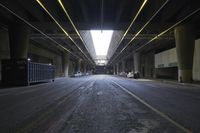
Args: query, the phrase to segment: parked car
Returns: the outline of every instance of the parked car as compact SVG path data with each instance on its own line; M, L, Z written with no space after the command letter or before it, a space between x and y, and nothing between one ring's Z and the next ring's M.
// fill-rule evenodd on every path
M120 72L119 75L123 77L126 77L127 75L127 73L125 72Z
M134 77L134 73L133 72L129 72L127 75L128 78L133 78Z
M88 71L85 75L88 76L89 75Z
M75 77L79 77L83 75L79 70L78 72L74 74Z

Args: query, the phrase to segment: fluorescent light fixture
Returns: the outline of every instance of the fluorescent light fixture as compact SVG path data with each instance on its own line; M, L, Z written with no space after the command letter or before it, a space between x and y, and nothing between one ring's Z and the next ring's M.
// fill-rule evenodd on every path
M90 30L91 34L95 50L97 56L102 55L107 55L107 53L111 40L113 34L113 30L102 30L104 31L98 30L91 30L91 32Z

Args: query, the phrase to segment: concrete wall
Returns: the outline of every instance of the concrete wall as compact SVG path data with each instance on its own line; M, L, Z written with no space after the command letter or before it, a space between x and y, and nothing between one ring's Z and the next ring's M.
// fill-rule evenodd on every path
M193 71L193 79L199 81L200 81L200 39L197 39L195 42L195 47L194 56Z
M177 68L178 67L177 60L176 48L172 48L174 49L167 50L163 52L156 54L154 58L155 58L155 61L156 75L164 77L169 78L169 77L177 79L177 74L174 74L175 72L178 73ZM193 63L193 79L197 81L200 81L200 58L199 60L200 54L200 39L197 39L195 42L194 58Z
M176 48L172 48L174 49L167 50L163 52L156 54L155 55L155 68L160 68L173 67L177 67L178 63L177 65L177 59Z
M156 68L155 71L155 78L170 79L178 80L178 67L168 67L166 68Z

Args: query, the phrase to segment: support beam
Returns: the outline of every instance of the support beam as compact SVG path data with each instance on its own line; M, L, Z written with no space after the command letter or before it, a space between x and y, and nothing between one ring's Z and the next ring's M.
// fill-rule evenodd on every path
M175 28L175 34L176 46L178 62L178 78L179 82L192 82L193 79L192 78L193 60L194 50L195 38L194 34L193 29L190 25L180 25Z

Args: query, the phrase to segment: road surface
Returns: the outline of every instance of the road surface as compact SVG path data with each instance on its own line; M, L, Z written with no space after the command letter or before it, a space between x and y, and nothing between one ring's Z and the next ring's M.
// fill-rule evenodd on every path
M200 133L200 88L196 87L165 83L147 80L136 80L105 75L93 75L76 78L60 78L53 82L42 84L33 85L28 87L21 87L2 89L0 91L0 133L180 133L189 132Z

